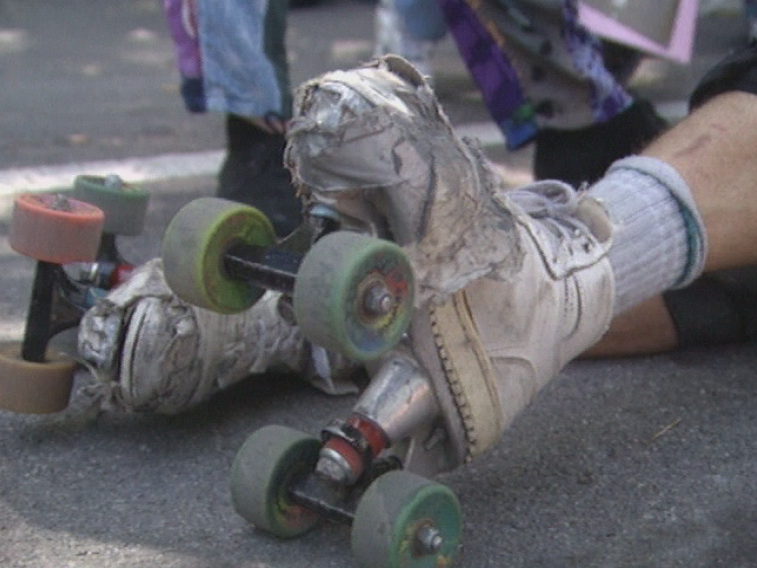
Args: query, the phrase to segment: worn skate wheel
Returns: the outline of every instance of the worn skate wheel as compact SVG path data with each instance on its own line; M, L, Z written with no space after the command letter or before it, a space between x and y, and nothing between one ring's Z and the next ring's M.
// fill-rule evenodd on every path
M37 260L58 264L65 264L78 261L85 262L94 261L98 250L104 222L104 213L98 208L90 204L58 194L21 194L14 201L9 237L10 246L16 251Z
M236 455L232 466L231 479L231 490L233 506L238 514L257 527L282 538L292 538L303 534L315 526L318 521L316 513L291 502L288 491L292 481L313 471L317 462L321 444L316 438L284 426L270 425L257 430L246 441Z
M0 344L0 409L29 414L48 414L63 410L68 405L77 364L74 360L53 350L48 350L45 362L32 362L21 359L21 344L17 342Z
M94 205L103 211L105 216L103 232L115 235L135 236L140 234L144 227L149 199L149 193L139 186L123 182L119 176L102 176L80 175L75 178L72 195L74 198Z
M459 552L462 528L461 513L458 500L449 488L408 472L395 470L380 476L367 489L357 506L351 532L351 548L360 568L433 568L441 566L452 566Z
M229 277L224 268L224 255L230 247L240 243L265 247L272 245L276 239L273 227L265 215L253 207L217 198L206 197L194 200L183 207L170 222L163 238L162 249L165 276L168 284L180 298L194 305L220 313L230 314L240 312L252 306L265 291L253 286L247 282Z
M411 266L403 250L392 242L347 231L338 231L326 235L316 242L304 258L296 277L293 296L295 318L304 336L315 344L341 353L354 360L365 361L378 357L397 344L407 329L413 306L414 280Z

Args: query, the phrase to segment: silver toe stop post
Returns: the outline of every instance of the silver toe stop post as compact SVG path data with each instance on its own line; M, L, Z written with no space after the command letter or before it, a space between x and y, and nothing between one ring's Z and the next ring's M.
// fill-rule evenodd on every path
M403 469L426 476L450 470L456 465L438 401L431 382L412 358L393 350L380 364L367 388L362 394L347 420L331 422L322 432L323 442L316 468L317 475L340 485L352 485L362 478L375 476L370 470Z

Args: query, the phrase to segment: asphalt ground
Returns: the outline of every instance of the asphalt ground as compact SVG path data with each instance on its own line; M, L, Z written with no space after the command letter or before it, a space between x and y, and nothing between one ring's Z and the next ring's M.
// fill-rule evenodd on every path
M459 496L464 516L464 545L460 566L480 568L629 567L745 568L757 566L757 460L757 398L754 345L695 350L642 358L572 363L548 386L487 455L439 479ZM346 415L355 399L322 395L293 377L263 377L245 382L189 412L173 417L92 411L80 390L90 379L81 373L69 410L45 417L0 412L0 565L16 568L165 566L171 568L345 568L353 566L348 527L326 524L298 540L280 541L249 526L232 511L228 485L230 465L239 446L253 430L268 424L284 424L315 434L332 418ZM23 191L23 178L51 171L63 180L73 172L88 173L103 165L126 168L156 157L209 158L206 166L188 176L171 169L143 176L151 197L145 232L118 242L126 258L139 263L158 254L162 232L173 214L188 200L214 192L214 163L223 140L218 116L186 116L178 98L168 38L154 1L0 1L0 102L0 180L6 179L0 214L0 334L4 339L21 337L34 262L11 251L7 243L9 205L15 191ZM354 0L333 0L292 13L293 74L298 81L334 66L345 66L370 56L371 6ZM695 61L687 68L656 62L646 63L635 81L638 89L675 113L698 74L743 37L742 20L728 13L702 19ZM442 48L438 91L448 113L461 128L485 125L486 115L452 48ZM527 178L528 153L510 155L493 140L486 148L514 182Z

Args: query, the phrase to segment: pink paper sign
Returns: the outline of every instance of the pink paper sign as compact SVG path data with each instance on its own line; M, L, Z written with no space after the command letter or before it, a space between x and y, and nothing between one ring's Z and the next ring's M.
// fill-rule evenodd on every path
M621 23L614 17L582 1L578 1L578 13L580 23L600 37L633 47L647 53L681 63L688 63L691 59L693 48L698 12L698 0L679 0L677 11L672 26L669 40L667 44L654 41L637 30Z

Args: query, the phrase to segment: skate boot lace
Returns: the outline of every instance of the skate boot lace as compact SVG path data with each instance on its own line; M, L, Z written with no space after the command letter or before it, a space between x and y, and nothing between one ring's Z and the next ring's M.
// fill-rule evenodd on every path
M550 180L537 182L520 189L510 191L506 194L510 200L520 206L526 214L539 223L535 224L544 229L538 233L547 237L551 254L547 260L554 270L554 265L573 265L573 256L591 254L596 247L597 239L591 227L578 217L577 213L581 199L581 193L565 183ZM542 254L546 253L542 245Z

